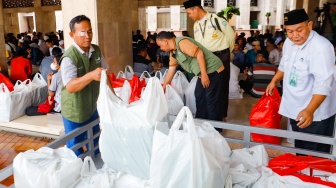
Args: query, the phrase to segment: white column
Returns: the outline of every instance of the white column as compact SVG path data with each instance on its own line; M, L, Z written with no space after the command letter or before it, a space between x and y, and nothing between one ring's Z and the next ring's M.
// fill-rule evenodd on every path
M214 0L214 11L217 13L221 11L221 10L226 8L227 6L227 0Z
M283 23L284 12L286 7L285 2L285 0L277 0L277 5L276 18L276 22L275 29L280 29L280 25L284 24Z
M289 10L291 11L292 10L296 9L296 0L290 0Z
M157 27L157 7L155 6L151 6L147 7L147 15L148 25L147 27L149 31L156 31Z
M180 5L173 5L171 6L170 7L170 13L171 25L171 29L177 31L175 30L180 30Z
M240 16L237 16L236 19L236 28L238 29L242 28L242 29L246 30L250 29L250 0L237 0L236 3L236 7L239 7L240 9Z

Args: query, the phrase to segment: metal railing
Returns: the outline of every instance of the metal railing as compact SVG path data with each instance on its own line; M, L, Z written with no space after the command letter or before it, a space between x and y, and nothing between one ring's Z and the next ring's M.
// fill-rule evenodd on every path
M226 137L227 142L236 143L243 145L245 147L249 147L262 144L266 148L293 153L298 153L326 158L334 160L336 159L336 139L332 137L320 136L315 135L311 134L294 132L285 130L264 128L242 125L233 124L216 121L207 120L199 119L195 119L195 122L200 123L206 121L212 124L214 127L219 128L226 130L240 131L243 132L243 139L231 138ZM251 141L251 133L266 134L264 135L276 136L284 138L290 138L320 143L332 145L332 153L325 153L301 149L286 146L261 143ZM87 144L89 146L86 152L78 156L83 159L87 156L91 156L94 159L100 157L100 154L94 156L94 151L100 147L94 145L93 139L98 137L101 133L99 132L93 136L92 127L99 123L99 119L94 121L63 136L45 146L53 148L57 148L65 144L69 140L85 132L87 133L87 139L75 145L70 149L75 150ZM13 166L11 165L1 170L0 171L0 181L4 180L13 174ZM173 121L177 116L169 116L169 121ZM0 185L1 188L6 186ZM12 185L8 187L15 187Z

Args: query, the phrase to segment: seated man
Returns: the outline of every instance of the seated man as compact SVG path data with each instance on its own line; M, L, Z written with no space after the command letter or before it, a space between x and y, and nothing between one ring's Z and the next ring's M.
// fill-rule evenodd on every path
M150 57L148 56L146 42L139 42L137 48L138 53L137 54L134 59L134 73L138 76L139 76L145 71L146 71L153 76L154 73L152 64L150 60L149 61Z
M276 72L277 68L276 66L272 64L267 60L268 58L268 53L264 51L259 50L257 53L257 63L253 65L253 73L248 70L248 68L247 67L244 71L247 77L246 80L241 80L239 83L240 87L246 92L250 94L255 97L260 98L264 93L268 84L272 79Z
M11 60L11 73L10 77L13 83L17 82L18 80L23 81L31 78L32 70L32 66L31 61L27 58L28 54L26 51L21 49L17 53L17 57L16 57Z

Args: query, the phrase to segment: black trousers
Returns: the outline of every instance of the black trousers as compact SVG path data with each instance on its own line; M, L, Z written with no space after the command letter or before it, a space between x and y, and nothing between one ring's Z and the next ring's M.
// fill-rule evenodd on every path
M219 57L222 62L224 66L224 70L222 71L224 74L223 81L222 79L223 85L223 96L219 96L222 97L223 97L224 101L223 105L222 117L227 117L228 110L229 96L229 89L230 71L230 51L231 50L227 49L220 52L219 53L215 52L213 53L218 57Z
M203 88L200 77L198 78L195 89L196 107L196 118L199 118L212 120L221 121L223 116L222 115L224 99L222 96L223 96L223 89L224 83L223 85L224 72L222 71L219 73L215 71L214 73L208 74L210 82L210 84L208 88Z
M316 121L312 122L312 124L307 127L302 129L297 126L298 122L293 119L290 119L290 123L293 131L321 135L332 137L334 133L334 128L335 114L327 119L320 121ZM324 152L329 153L331 152L331 145L323 144L313 142L298 140L296 138L294 143L295 147L305 149Z

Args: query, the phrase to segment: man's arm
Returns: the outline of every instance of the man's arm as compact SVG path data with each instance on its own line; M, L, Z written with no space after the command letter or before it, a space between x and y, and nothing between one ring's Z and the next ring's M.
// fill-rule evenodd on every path
M266 96L269 95L273 95L273 90L277 82L281 80L283 78L284 72L283 72L280 70L278 70L276 74L275 74L273 78L269 84L266 89Z
M312 123L313 119L313 115L316 110L322 103L325 100L326 96L324 95L320 95L314 94L308 105L305 109L300 112L299 113L296 118L297 119L295 120L300 122L296 125L299 126L300 128L304 128L308 126Z
M55 92L50 90L52 88L50 87L51 85L53 72L52 72L48 74L47 77L48 91L48 95L50 96L54 96L55 94Z
M192 57L194 57L197 59L198 65L200 69L201 77L201 81L204 88L205 88L209 87L210 83L210 82L209 78L207 74L206 63L205 57L203 52L198 46L187 39L184 39L179 42L179 46L182 52Z

